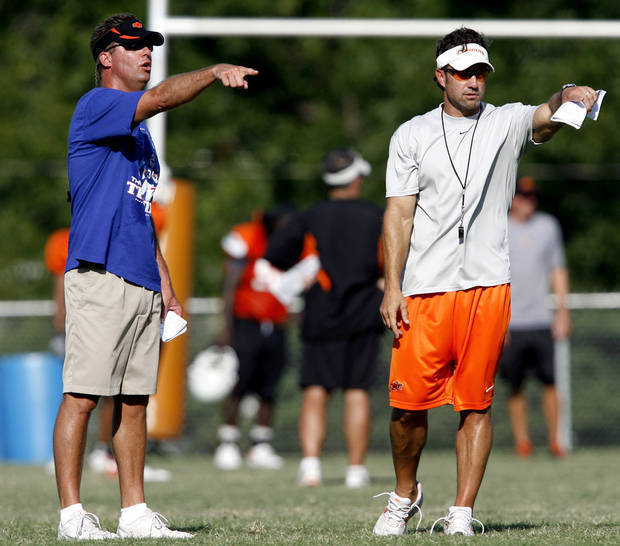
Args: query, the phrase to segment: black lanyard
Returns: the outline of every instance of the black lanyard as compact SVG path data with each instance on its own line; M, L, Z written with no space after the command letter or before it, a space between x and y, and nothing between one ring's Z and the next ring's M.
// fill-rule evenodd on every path
M462 189L461 209L460 222L458 229L459 244L464 243L464 223L465 197L466 187L471 156L475 134L482 111L482 104L480 105L480 109L475 123L470 145L466 170L464 182L461 180L452 160L448 145L447 140L444 122L444 108L442 103L441 110L441 118L443 137L448 157L453 170Z

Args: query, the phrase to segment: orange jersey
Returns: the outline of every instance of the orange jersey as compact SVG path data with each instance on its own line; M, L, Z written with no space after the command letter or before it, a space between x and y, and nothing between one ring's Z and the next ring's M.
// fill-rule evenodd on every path
M287 317L287 309L270 292L254 290L252 283L254 276L254 266L256 261L263 256L267 248L267 234L261 220L236 225L222 241L222 246L225 253L232 258L245 260L245 266L240 280L235 292L233 311L235 317L260 321L270 321L276 323L283 322Z
M403 330L403 335L393 343L389 385L390 406L406 410L423 410L447 404L453 405L455 411L485 409L491 405L494 390L495 378L510 317L510 287L506 284L492 287L481 287L460 291L406 297L410 325Z
M56 275L60 275L64 274L65 266L68 254L69 228L61 228L52 233L45 244L44 253L44 260L46 267L51 274Z

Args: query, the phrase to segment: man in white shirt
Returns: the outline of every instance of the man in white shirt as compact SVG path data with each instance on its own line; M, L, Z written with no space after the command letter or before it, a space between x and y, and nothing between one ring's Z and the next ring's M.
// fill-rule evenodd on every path
M379 535L404 535L408 519L417 511L421 520L422 488L415 476L427 435L427 410L449 403L461 414L456 441L457 469L457 495L442 523L446 534L473 535L473 507L484 473L492 442L491 407L496 372L510 315L510 276L507 228L507 213L512 199L519 159L528 149L551 138L563 126L550 118L564 101L581 101L590 112L598 94L588 86L567 85L538 107L515 103L497 107L483 102L488 74L494 70L489 60L485 37L472 29L460 28L446 35L437 45L435 80L444 93L442 105L401 125L392 136L386 176L387 209L384 216L385 294L380 311L384 324L395 333L389 384L391 412L390 432L397 485L373 531Z

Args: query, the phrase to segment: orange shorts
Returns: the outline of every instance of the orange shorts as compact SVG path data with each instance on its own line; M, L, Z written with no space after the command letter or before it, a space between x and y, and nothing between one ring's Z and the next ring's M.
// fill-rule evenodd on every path
M461 291L413 296L406 299L410 325L404 330L400 339L395 339L393 344L389 386L390 403L392 407L408 410L423 410L447 404L453 405L455 411L485 409L491 405L496 374L510 317L510 286L506 284L492 287L479 287Z

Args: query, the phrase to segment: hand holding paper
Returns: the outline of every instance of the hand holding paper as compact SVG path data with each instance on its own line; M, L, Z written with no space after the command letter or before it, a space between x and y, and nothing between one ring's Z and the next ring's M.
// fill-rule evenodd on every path
M187 331L187 321L173 311L168 311L166 315L165 320L161 322L161 327L160 334L162 342L167 342L184 333Z
M569 101L562 104L556 111L551 118L552 121L569 125L579 130L586 116L596 121L600 112L602 102L606 94L606 90L597 90L597 99L588 114L586 107L582 101L577 102Z

